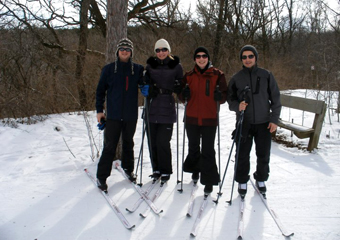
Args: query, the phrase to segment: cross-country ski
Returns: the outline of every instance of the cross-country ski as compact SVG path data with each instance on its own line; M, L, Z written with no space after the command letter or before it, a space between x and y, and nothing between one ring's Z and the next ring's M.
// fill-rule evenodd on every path
M270 214L283 235L286 237L289 237L294 235L294 233L287 230L285 228L281 222L279 218L272 208L269 205L267 201L255 185L252 179L250 179L250 181L255 190L258 194L260 197L266 208Z
M131 229L135 227L135 225L131 225L120 210L113 200L112 200L107 191L102 191L99 189L98 189L102 194L107 202L118 217L119 219L122 223L127 229ZM87 175L91 180L96 187L97 187L97 184L95 179L89 171L85 168L84 170Z

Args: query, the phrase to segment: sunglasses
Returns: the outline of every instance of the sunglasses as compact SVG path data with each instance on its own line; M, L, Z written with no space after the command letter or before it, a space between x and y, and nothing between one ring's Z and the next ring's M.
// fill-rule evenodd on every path
M119 48L119 51L122 51L131 52L131 49L129 48Z
M161 49L157 49L155 50L156 52L157 53L169 51L168 50L167 48L163 48Z
M244 60L248 58L247 57L250 59L252 59L256 56L252 55L247 55L249 56L245 55L242 55L242 59Z
M195 58L197 59L204 58L202 59L207 59L208 57L208 55L204 54L202 55L196 55Z

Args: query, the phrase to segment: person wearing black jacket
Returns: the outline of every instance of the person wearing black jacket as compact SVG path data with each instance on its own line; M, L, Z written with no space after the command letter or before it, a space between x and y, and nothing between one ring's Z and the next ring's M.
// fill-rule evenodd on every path
M169 43L164 39L159 39L155 44L154 50L157 56L150 57L147 61L146 71L145 75L148 80L149 86L149 113L148 118L150 129L150 133L151 145L149 148L153 172L152 177L157 178L161 177L161 181L165 182L169 180L172 173L172 161L171 146L170 142L172 137L173 125L176 121L176 117L175 100L173 94L176 83L180 82L183 76L183 71L179 57L172 55Z
M133 44L128 38L123 38L118 42L116 53L116 61L105 66L102 70L99 82L97 86L96 95L96 103L97 119L98 123L106 121L104 133L104 145L97 169L97 179L98 187L103 191L107 190L106 179L110 176L113 162L116 153L116 149L121 135L122 137L122 153L121 166L131 181L136 181L133 173L134 167L134 154L133 150L134 144L133 138L135 133L138 115L138 88L140 87L143 93L147 92L148 85L144 85L143 76L144 66L132 62L133 50ZM106 108L104 114L104 104L106 100Z
M236 172L235 179L239 184L238 191L240 195L245 195L247 191L247 183L249 179L250 165L250 154L253 142L254 140L256 147L257 165L256 170L253 174L258 189L264 194L267 190L264 182L268 180L270 171L269 167L271 144L271 133L276 130L281 110L280 93L277 83L272 73L265 69L257 67L258 53L255 47L251 45L245 45L240 52L240 59L243 65L243 69L241 70L232 77L228 85L228 89L227 100L229 105L229 109L236 112L237 122L243 113L243 121L241 135L232 137L241 137L241 141L239 145L239 153Z

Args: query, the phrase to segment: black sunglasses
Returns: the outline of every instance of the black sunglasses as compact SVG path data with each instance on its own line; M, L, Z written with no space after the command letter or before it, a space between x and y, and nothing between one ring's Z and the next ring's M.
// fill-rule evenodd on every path
M208 58L208 55L204 54L202 55L196 55L195 58L198 59L203 58L204 59Z
M244 60L248 58L247 57L250 59L252 59L256 56L252 55L247 55L249 56L245 55L242 55L242 59Z
M119 48L119 51L122 51L131 52L131 49L129 48Z
M169 50L167 48L163 48L161 49L157 49L155 50L157 54L158 53L162 51L163 52L165 52Z

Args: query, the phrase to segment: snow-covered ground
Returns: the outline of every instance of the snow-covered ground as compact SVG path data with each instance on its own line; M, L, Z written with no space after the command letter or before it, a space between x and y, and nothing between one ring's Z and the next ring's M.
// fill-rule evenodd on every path
M177 183L177 127L175 123L172 144L174 173L160 197L155 204L165 211L158 216L151 211L145 219L138 215L148 207L144 201L134 214L126 212L125 208L132 207L139 197L133 188L114 168L108 182L110 194L129 222L137 226L130 231L124 227L98 190L83 171L86 167L95 176L97 159L91 160L91 154L100 151L103 134L96 128L95 112L89 112L86 122L83 114L71 113L51 115L44 121L32 125L18 124L16 128L0 124L0 240L38 240L139 239L191 239L190 233L203 197L203 188L200 184L197 192L193 218L188 218L186 214L192 186L191 175L184 173L183 192L178 192L182 185ZM319 144L319 148L311 153L295 148L288 148L273 142L272 149L270 178L267 184L267 202L287 229L295 233L291 239L302 240L340 240L340 125L335 114L327 113ZM237 239L240 199L237 192L236 183L231 206L225 201L230 200L234 160L233 152L220 199L217 205L211 200L216 198L219 187L215 187L206 207L196 239ZM245 201L244 222L244 239L284 239L274 221L250 183ZM221 175L224 172L232 143L230 136L235 124L234 114L228 110L228 105L221 105L220 119ZM304 125L311 126L314 115L293 110L283 109L281 117L289 121L292 117L297 124L304 116ZM142 177L143 189L149 187L151 167L147 152L147 144L145 144ZM137 164L142 138L142 121L139 119L135 139L135 155ZM183 122L179 122L179 162L182 162L183 130ZM285 131L288 139L307 147L308 139L301 140L290 136L290 132L279 128L279 132ZM91 128L95 145L91 150L86 124L87 120ZM292 95L305 96L305 90L294 90ZM251 155L253 173L255 166L255 155L254 150ZM180 104L179 113L182 120L183 108ZM308 97L313 97L315 93L309 92ZM187 138L184 150L187 150Z

